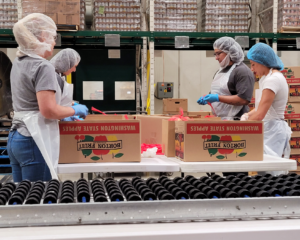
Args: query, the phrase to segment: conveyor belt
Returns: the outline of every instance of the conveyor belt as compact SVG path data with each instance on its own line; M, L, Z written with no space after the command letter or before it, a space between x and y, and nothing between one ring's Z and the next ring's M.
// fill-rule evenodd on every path
M198 179L192 176L187 176L183 179L178 177L171 180L164 176L157 179L151 178L146 180L136 177L131 180L123 179L119 181L109 178L104 181L96 180L89 182L84 179L80 179L76 182L69 181L61 182L54 180L45 183L40 181L33 183L25 180L18 184L6 183L0 190L0 227L17 226L63 225L86 224L123 223L150 222L205 221L269 219L300 218L300 176L292 174L275 177L268 174L264 176L259 175L252 177L241 175L223 178L214 174L212 178L204 177Z

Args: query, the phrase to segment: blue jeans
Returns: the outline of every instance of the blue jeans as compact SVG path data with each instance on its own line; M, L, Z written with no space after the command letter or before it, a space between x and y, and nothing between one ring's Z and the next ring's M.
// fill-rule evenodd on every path
M32 137L27 137L22 135L16 130L12 130L9 134L7 149L12 169L13 178L14 182L19 182L26 179L32 181L32 182L40 180L44 181L48 181L52 178L48 167L37 145Z

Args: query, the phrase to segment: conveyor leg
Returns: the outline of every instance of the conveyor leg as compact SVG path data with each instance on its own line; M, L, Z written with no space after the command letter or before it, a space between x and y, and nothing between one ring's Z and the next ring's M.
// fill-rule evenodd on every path
M88 173L88 180L92 180L93 178L93 173Z
M181 177L184 178L184 172L181 172Z

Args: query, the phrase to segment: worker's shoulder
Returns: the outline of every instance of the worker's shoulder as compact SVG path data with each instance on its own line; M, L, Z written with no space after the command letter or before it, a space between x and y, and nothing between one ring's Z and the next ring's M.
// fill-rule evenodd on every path
M235 68L232 72L232 73L230 78L235 81L244 79L245 78L253 80L253 83L255 80L254 75L253 73L247 65L243 63L242 63L235 67Z
M235 73L251 73L253 75L252 71L251 70L246 64L242 62L242 64L241 62L238 66L237 65L233 71Z

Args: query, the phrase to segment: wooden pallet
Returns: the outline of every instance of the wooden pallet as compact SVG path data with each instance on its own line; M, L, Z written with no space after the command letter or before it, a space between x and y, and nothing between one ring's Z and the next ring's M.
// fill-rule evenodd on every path
M57 31L65 31L74 32L79 30L79 26L77 25L71 25L57 24Z
M279 31L281 33L300 33L300 27L286 26L282 27L281 27Z

